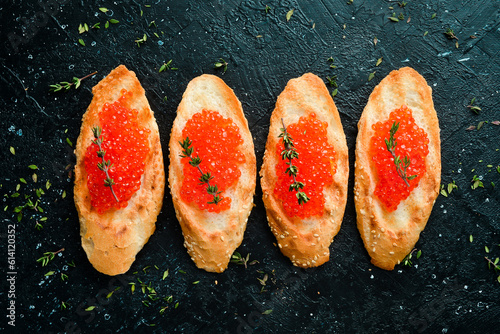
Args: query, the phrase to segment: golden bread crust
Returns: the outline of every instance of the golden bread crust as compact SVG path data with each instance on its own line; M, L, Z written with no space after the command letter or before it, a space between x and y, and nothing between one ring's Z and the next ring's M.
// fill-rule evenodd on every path
M145 95L144 91L134 72L130 71L124 66L120 65L94 87L92 91L94 96L91 103L82 118L82 124L75 151L76 156L74 198L80 221L82 244L89 260L95 268L102 273L109 275L118 275L126 272L134 261L136 255L141 249L155 230L155 223L162 206L165 180L163 157L157 123ZM132 93L132 97L127 101L127 107L138 111L139 126L150 130L149 139L150 150L145 162L145 170L141 180L141 187L128 202L127 207L118 210L114 209L109 210L103 214L99 214L96 209L91 206L91 198L87 184L87 174L85 168L85 152L93 139L92 126L100 125L98 114L106 102L113 103L120 97L122 88Z
M182 229L185 240L184 244L189 254L197 267L210 272L223 272L227 267L234 250L241 244L249 215L253 206L253 197L255 192L256 178L256 161L253 142L241 104L232 90L225 84L223 80L215 76L205 74L191 80L187 87L177 111L177 115L172 128L169 145L170 152L169 179L169 185L176 214ZM238 126L243 143L238 147L245 157L245 162L240 167L241 175L237 184L228 189L223 195L232 199L231 206L228 210L217 213L212 213L205 210L200 210L194 203L185 203L180 196L180 191L183 179L183 167L180 156L182 152L182 148L178 141L183 141L182 132L186 123L195 113L201 113L203 109L217 111L222 117L231 119Z
M392 270L396 264L400 263L413 248L426 224L439 191L441 171L439 125L432 98L432 90L422 76L416 71L408 67L394 70L377 85L371 95L358 123L358 135L356 143L355 182L355 202L357 217L357 225L366 248L373 264L383 269ZM429 140L429 153L426 158L426 171L420 180L418 186L413 190L408 198L400 203L395 211L387 212L381 202L373 195L377 182L375 168L371 161L369 152L371 136L375 135L371 125L389 118L390 113L405 104L412 110L412 114L416 124L426 132Z
M340 228L346 203L349 169L347 144L339 114L334 102L322 80L314 74L307 73L299 78L290 80L282 93L278 97L275 108L272 114L263 165L260 171L263 199L266 209L269 226L276 237L279 248L284 255L290 258L293 264L300 267L316 267L329 260L329 247ZM336 172L333 176L333 184L325 188L323 192L325 196L325 207L324 214L320 217L315 216L304 220L297 217L291 218L287 216L279 199L275 197L274 190L277 179L275 168L276 164L281 160L281 156L276 155L276 145L278 144L282 126L281 119L288 125L298 122L299 118L314 112L319 120L328 123L327 132L328 142L333 146L336 153Z

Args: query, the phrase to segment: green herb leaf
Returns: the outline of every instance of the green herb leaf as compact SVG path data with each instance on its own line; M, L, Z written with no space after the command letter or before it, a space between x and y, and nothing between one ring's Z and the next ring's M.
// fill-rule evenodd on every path
M261 313L264 315L268 315L272 313L274 311L271 309L267 309L269 310L265 310L265 311Z
M431 19L434 19L436 17L437 13L433 13L431 17Z
M97 306L90 306L86 308L85 311L90 312L88 311L93 311L96 307Z
M377 67L382 63L383 59L383 57L382 57L377 60L376 67Z
M388 17L388 19L394 22L399 22L399 19L397 17L391 16L392 17Z
M169 273L169 272L168 268L166 271L164 271L163 275L162 280L164 280L168 277Z
M120 22L119 21L115 19L111 19L108 21L112 24L116 24Z
M108 9L103 7L102 7L98 9L100 10L100 11L104 13L108 12Z
M473 241L473 236L474 235L470 234L469 239L470 243L474 242Z
M108 29L109 27L109 21L106 21L105 25L105 29Z
M336 96L338 92L338 89L337 88L333 90L331 96L332 94L332 98Z
M85 43L83 39L79 39L78 41L80 45L81 44L83 46L85 46Z
M376 71L375 71L371 73L370 72L368 79L368 81L370 81L374 78Z
M286 15L286 18L287 22L290 20L294 12L294 9L292 9L288 11Z
M9 149L11 154L14 155L15 155L15 151L14 147L10 146L10 148Z

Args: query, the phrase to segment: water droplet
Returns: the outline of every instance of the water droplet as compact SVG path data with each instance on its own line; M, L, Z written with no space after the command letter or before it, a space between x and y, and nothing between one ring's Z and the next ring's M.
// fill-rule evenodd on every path
M96 41L93 41L91 44L91 46L95 46L96 45Z
M164 42L160 40L157 42L159 46L165 45L164 44Z
M76 65L72 64L68 66L68 69L72 70L75 66Z
M105 314L104 317L105 320L109 320L111 316L109 314Z
M28 59L33 59L33 57L30 53L28 56Z

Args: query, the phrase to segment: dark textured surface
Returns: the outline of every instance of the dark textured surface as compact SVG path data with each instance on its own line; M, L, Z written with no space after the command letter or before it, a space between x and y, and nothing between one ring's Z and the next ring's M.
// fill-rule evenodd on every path
M500 175L495 169L500 163L499 126L487 122L479 131L465 131L471 125L500 119L500 6L498 1L409 1L404 10L393 1L318 1L307 4L295 1L155 1L148 7L135 1L48 1L0 4L0 81L2 218L0 314L0 329L16 332L64 332L101 333L140 331L202 333L325 333L497 333L500 323L500 286L493 271L488 269L484 256L500 257ZM177 105L189 80L205 72L221 76L241 100L253 135L259 169L262 160L270 117L276 98L288 80L309 71L322 77L338 75L339 92L335 99L347 137L352 172L354 165L355 126L374 86L393 69L409 65L421 73L433 89L433 96L441 127L443 184L455 181L458 187L448 198L439 195L429 222L416 247L423 252L412 268L400 266L388 273L371 265L356 227L351 174L349 196L342 228L331 247L331 260L322 267L308 270L296 269L273 244L274 238L267 225L259 185L240 253L260 262L247 268L233 264L222 274L210 274L196 268L185 251L181 232L168 193L153 236L138 256L129 273L112 279L92 269L80 244L78 217L72 199L71 169L75 159L66 138L76 143L82 116L92 97L90 88L120 63L135 71L156 114L167 164L167 144ZM16 224L16 328L7 325L7 244L8 224ZM26 213L19 224L12 208L24 204L23 197L7 198L2 195L14 193L20 177L28 181L18 192L29 195L49 179L53 186L42 197L43 214ZM84 81L79 89L49 95L47 85L88 74L98 70L98 75ZM151 301L149 307L142 305L147 296L141 292L138 279L154 287L159 297L173 296L173 302ZM63 253L43 268L35 261L45 252L64 248ZM101 29L78 35L78 23L92 24L101 21ZM442 33L450 26L459 38L459 48ZM230 63L225 75L212 64L221 57ZM170 59L179 70L157 73L161 65ZM470 189L473 175L482 177L485 189ZM473 97L482 110L478 116L465 107ZM405 20L397 23L387 20L393 12L405 14ZM33 183L29 164L37 164L38 184ZM150 38L139 48L133 42L146 32ZM35 230L35 220L47 216L43 230ZM109 16L121 22L104 29L104 22ZM264 293L257 278L262 278L266 272L269 277ZM328 57L334 56L337 69L329 69ZM288 23L285 16L292 7L296 10ZM129 282L137 282L135 293L131 294ZM116 287L122 287L107 300L106 295ZM111 9L106 15L98 11L99 6ZM170 274L163 282L161 277L167 268ZM85 40L85 48L77 43L79 37ZM61 281L61 272L68 275L68 281ZM369 73L376 71L374 79L368 82ZM272 8L267 15L264 10L266 3ZM9 151L10 145L17 150L14 156ZM158 28L147 26L154 19ZM60 306L63 301L69 305L64 311ZM88 306L97 306L93 311L84 311ZM169 305L162 315L159 308ZM43 277L50 270L56 275ZM75 268L65 265L72 260ZM375 66L381 56L383 64Z

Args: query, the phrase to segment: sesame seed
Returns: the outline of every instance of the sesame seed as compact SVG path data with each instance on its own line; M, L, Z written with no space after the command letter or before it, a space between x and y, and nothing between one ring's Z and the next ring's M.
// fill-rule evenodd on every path
M313 236L317 238L319 237L319 234L314 234Z
M382 234L383 233L385 232L385 228L382 227L381 230Z
M394 255L394 252L392 251L389 252L390 255Z
M374 253L376 249L375 248L374 246L372 250Z

